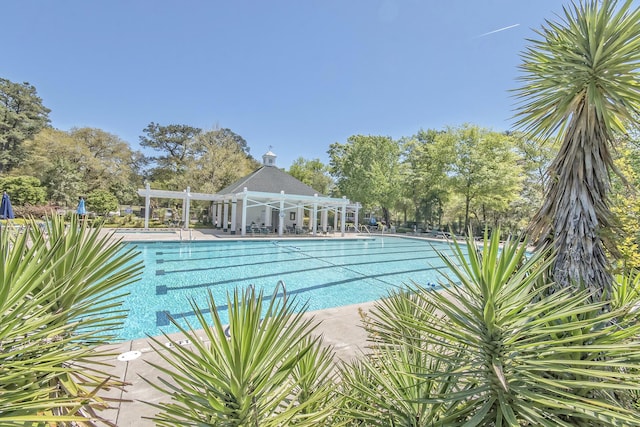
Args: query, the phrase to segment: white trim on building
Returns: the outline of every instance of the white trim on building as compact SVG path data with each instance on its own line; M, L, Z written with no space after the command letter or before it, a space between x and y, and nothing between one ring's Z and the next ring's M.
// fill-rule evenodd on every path
M350 202L346 197L340 198L333 198L316 195L312 196L286 194L282 191L277 193L250 191L245 187L243 192L232 194L212 194L191 192L189 187L184 191L152 190L148 183L145 189L138 189L138 194L145 198L145 213L144 224L145 230L149 228L150 198L182 199L183 215L182 220L183 228L189 228L189 212L191 200L212 201L213 220L212 225L234 234L238 233L243 236L251 233L252 227L249 221L253 222L257 229L268 229L281 236L288 230L298 232L304 229L303 219L305 212L310 220L308 231L313 235L328 232L327 220L329 211L335 211L334 230L338 221L338 212L340 219L339 225L342 236L346 231L346 220L348 211L354 213L356 231L359 227L357 221L360 204ZM273 224L275 217L278 224Z

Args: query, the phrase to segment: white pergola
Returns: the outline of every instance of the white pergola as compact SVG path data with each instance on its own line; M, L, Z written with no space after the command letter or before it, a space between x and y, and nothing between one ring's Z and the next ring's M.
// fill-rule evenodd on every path
M360 203L351 203L346 197L340 198L327 197L316 194L312 196L280 193L274 193L255 191L250 191L245 187L242 192L227 194L212 194L191 192L189 187L184 191L152 190L147 183L146 188L138 190L138 194L145 198L145 230L149 225L150 201L151 197L158 198L181 199L183 203L182 223L184 228L189 228L189 212L191 200L202 200L211 202L214 213L212 222L216 227L235 235L238 230L243 237L247 234L248 211L259 208L264 224L271 226L272 218L272 212L278 212L277 233L281 237L285 231L285 224L296 220L286 218L286 212L296 212L289 218L298 218L299 223L307 210L310 220L310 231L313 236L319 233L317 220L320 213L320 228L322 232L327 232L328 212L335 212L333 230L338 228L338 214L340 218L340 231L343 236L346 230L347 212L354 212L354 228L359 229L358 218Z

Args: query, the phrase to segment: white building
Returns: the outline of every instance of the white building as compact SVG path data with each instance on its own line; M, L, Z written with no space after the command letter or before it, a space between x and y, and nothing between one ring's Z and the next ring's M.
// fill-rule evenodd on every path
M326 233L331 229L340 230L343 235L347 228L347 212L350 219L355 218L354 229L358 229L357 219L360 205L345 198L333 198L318 194L317 191L276 167L276 155L270 151L263 155L263 164L260 168L223 189L215 194L193 193L188 189L183 192L156 190L151 190L149 186L138 190L138 194L146 198L145 221L145 228L148 228L149 202L151 197L183 199L183 220L189 217L190 200L208 200L212 202L213 225L224 232L243 235L261 233L274 233L280 235L287 233L302 233L307 232L315 235L321 232ZM334 213L334 225L327 224L330 211ZM189 221L183 221L184 226L189 227Z

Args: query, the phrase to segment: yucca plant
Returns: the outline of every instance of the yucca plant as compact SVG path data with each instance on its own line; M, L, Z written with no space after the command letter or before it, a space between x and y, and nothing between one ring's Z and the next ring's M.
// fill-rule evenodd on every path
M625 323L640 322L640 271L634 269L630 269L624 273L620 273L615 276L611 304L619 312L621 312L620 316L625 318ZM631 390L627 392L619 392L617 396L620 402L636 409L640 411L640 390ZM639 377L640 377L640 371L630 371Z
M340 388L342 399L340 404L339 419L347 425L388 426L429 426L438 425L444 418L449 408L446 404L433 404L424 400L428 397L439 396L455 389L455 382L447 382L445 378L428 377L433 373L449 370L438 366L442 361L430 358L427 353L419 350L422 340L421 332L408 325L414 322L418 323L432 315L433 305L427 304L418 296L405 290L395 290L386 298L377 302L374 309L363 318L363 326L368 334L370 345L366 355L342 366ZM408 323L402 320L412 319Z
M614 134L627 134L627 129L635 127L640 109L640 11L632 0L584 0L565 8L561 21L550 22L538 32L540 39L530 41L531 45L522 55L523 85L516 91L520 101L517 124L533 137L556 138L561 142L559 153L548 169L548 191L543 205L533 221L530 230L541 243L554 246L558 254L552 271L557 287L586 287L594 301L609 299L613 281L605 247L615 254L615 243L608 238L607 228L612 227L612 216L608 201L610 186L609 172L617 170L613 162Z
M103 391L111 387L123 387L122 383L104 371L104 359L110 355L96 346L108 343L112 336L108 332L119 323L124 314L116 309L121 305L114 293L137 278L141 266L132 262L135 253L132 249L124 250L122 244L109 236L99 237L99 229L86 229L74 220L68 226L58 217L50 219L48 229L39 228L35 221L28 221L25 232L15 233L3 231L0 239L0 357L0 425L92 425L101 420L97 411L109 407Z
M332 374L332 351L320 348L320 339L311 335L317 325L310 319L303 317L304 307L298 312L294 301L272 297L267 306L262 292L258 293L252 287L243 292L237 290L228 297L229 325L228 330L220 319L213 296L209 295L210 318L193 302L191 303L204 337L190 325L186 328L171 320L192 344L183 345L165 336L172 345L166 350L158 339L152 338L153 345L167 364L152 364L162 376L145 380L170 398L169 402L149 403L161 411L153 418L158 426L196 426L209 425L232 426L311 426L332 425L331 418L335 410L332 400L334 393Z
M555 426L636 425L640 413L622 397L639 389L640 345L637 339L640 328L637 321L627 314L638 299L603 311L604 303L588 303L585 291L573 293L567 289L548 294L553 285L547 278L548 267L553 263L552 253L527 253L526 241L510 240L501 245L498 231L480 245L470 238L465 248L454 242L453 256L441 254L451 272L442 283L444 289L438 293L414 283L409 288L410 294L395 295L391 299L404 298L401 303L378 303L367 326L377 347L396 351L395 356L378 364L379 352L372 351L373 358L355 372L366 372L356 389L351 404L356 410L365 407L385 408L378 417L387 416L387 425L498 426L502 425ZM397 408L421 405L420 417L409 418ZM387 390L403 394L409 402L388 404L390 394ZM377 374L365 365L374 365L383 372L391 370L390 375ZM405 379L395 387L388 387L391 377ZM414 359L399 360L403 354L412 354ZM365 402L362 395L379 397ZM432 424L421 423L426 415Z

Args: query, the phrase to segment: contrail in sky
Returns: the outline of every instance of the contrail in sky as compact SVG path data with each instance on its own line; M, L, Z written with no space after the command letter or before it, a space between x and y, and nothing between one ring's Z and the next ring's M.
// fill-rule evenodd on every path
M497 29L480 35L475 38L478 38L483 37L489 35L506 30L519 26L521 24L515 24L513 25L512 25Z

